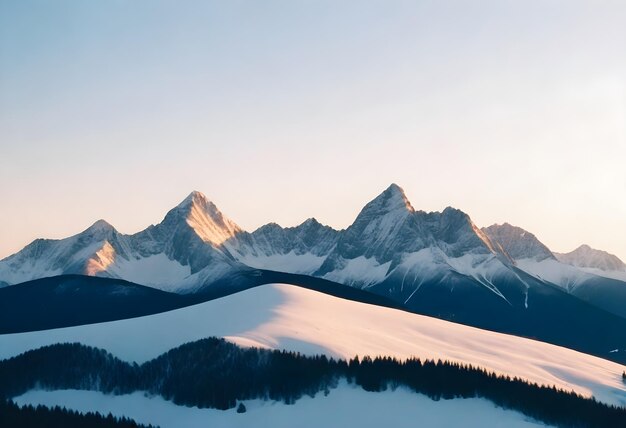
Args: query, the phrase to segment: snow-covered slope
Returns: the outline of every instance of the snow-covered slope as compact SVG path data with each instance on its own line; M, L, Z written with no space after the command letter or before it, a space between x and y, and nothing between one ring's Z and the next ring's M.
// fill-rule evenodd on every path
M589 273L614 279L626 281L626 264L616 256L605 251L594 249L585 244L568 253L554 253L559 261L576 267Z
M7 358L44 345L60 342L77 342L106 349L124 360L143 362L184 343L210 336L220 336L240 345L292 350L308 354L324 353L335 357L350 358L356 355L389 355L401 358L416 356L421 358L446 359L476 365L501 373L522 377L531 381L571 389L586 395L592 395L604 402L626 405L626 385L621 381L622 365L560 347L532 340L482 330L402 311L345 300L294 286L275 284L262 286L209 302L165 313L127 320L39 332L0 335L0 358Z
M251 267L300 274L311 274L317 271L329 253L335 246L340 232L321 224L315 218L311 218L296 227L283 228L274 222L263 226L251 233L240 233L233 239L226 242L225 246L238 261Z
M60 406L86 413L90 411L129 417L139 423L157 425L163 428L203 428L207 427L224 428L250 427L263 428L318 428L322 427L343 428L347 427L376 428L391 426L395 428L414 428L418 420L420 426L437 427L466 426L469 419L473 426L489 428L504 427L516 428L544 426L516 412L502 409L483 399L459 399L434 401L424 396L401 388L391 391L373 393L341 383L326 396L320 393L313 397L304 396L295 405L259 400L245 400L246 412L239 414L233 409L227 411L180 406L156 396L149 397L141 393L113 396L91 391L66 390L60 391L31 391L15 399L19 406L28 405Z
M533 258L516 259L516 265L521 269L537 278L560 286L569 292L573 292L576 288L593 278L593 276L575 267L562 263L555 259L549 258L539 261Z

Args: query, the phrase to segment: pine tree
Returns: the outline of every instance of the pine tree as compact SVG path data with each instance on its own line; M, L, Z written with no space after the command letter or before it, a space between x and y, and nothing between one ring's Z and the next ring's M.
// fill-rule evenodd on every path
M237 408L236 412L239 413L245 413L247 409L243 403L244 402L240 402Z

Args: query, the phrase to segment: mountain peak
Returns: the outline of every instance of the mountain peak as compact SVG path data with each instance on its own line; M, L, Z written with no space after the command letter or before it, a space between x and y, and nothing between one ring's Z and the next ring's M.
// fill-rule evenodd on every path
M595 249L586 244L584 244L569 253L561 254L557 253L556 256L562 262L581 268L592 268L604 271L626 271L626 264L616 256L605 251Z
M390 191L397 192L404 194L404 190L397 184L395 183L391 183L387 189L386 190L386 191Z
M455 208L451 206L447 206L441 213L447 216L461 217L462 218L469 217L465 212L457 208Z
M209 201L204 195L198 192L193 194L193 202L186 219L187 223L203 241L216 245L220 245L242 231L238 225L224 215L213 202Z
M167 214L164 222L172 224L179 224L184 221L203 241L215 245L220 245L242 231L241 228L221 212L214 203L207 198L204 194L198 191L192 191L184 200Z
M312 217L307 219L298 226L302 227L321 226L321 223L314 217Z
M176 207L178 208L182 208L190 206L190 205L199 203L201 204L205 204L208 202L210 202L206 196L201 192L194 190Z
M101 219L99 219L86 229L84 232L103 232L114 231L115 229L112 225L105 220Z
M408 199L403 189L395 183L393 183L378 196L365 206L364 211L370 209L374 209L382 214L383 213L399 210L413 212L415 211Z
M538 261L555 258L551 251L533 234L524 229L505 222L501 225L495 224L481 230L489 237L491 241L497 244L514 260L531 259Z

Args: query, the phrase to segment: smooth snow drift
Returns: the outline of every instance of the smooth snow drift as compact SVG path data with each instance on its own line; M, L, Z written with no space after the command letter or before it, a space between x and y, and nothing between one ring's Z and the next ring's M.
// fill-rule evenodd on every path
M141 363L184 343L211 336L223 337L240 345L292 350L308 354L324 353L331 356L345 358L368 355L388 355L400 358L445 359L476 365L496 372L524 378L539 383L576 391L604 402L626 406L626 387L621 378L624 367L616 363L553 345L509 335L500 334L398 310L350 301L290 285L272 284L248 290L216 300L170 312L133 319L60 329L0 336L0 358L7 358L44 345L62 342L77 342L105 349L122 359Z
M414 393L402 388L392 391L369 393L361 389L342 384L327 396L320 393L314 398L306 396L297 401L295 405L286 405L280 402L256 400L244 401L247 413L237 414L234 408L226 411L178 406L159 397L147 397L140 393L118 396L105 395L97 392L72 390L58 391L31 391L14 400L20 405L28 405L63 406L80 412L97 411L104 414L129 417L140 423L158 425L164 428L228 427L289 428L351 427L374 428L389 426L400 428L415 427L418 420L420 426L439 427L464 426L470 420L474 426L489 427L508 427L515 428L544 426L517 412L502 409L483 399L458 399L434 401L423 395Z

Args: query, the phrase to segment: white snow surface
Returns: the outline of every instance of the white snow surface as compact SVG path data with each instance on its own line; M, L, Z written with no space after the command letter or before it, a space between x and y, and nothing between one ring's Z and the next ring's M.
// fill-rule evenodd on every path
M591 274L594 275L626 282L626 271L615 270L609 271L596 268L582 267L578 267L578 269Z
M522 270L542 280L551 282L569 291L573 291L576 287L592 277L589 273L583 271L579 268L560 262L554 259L546 259L539 262L532 258L526 259L516 260L517 266Z
M128 281L168 291L175 291L191 274L191 268L171 259L165 253L159 253L143 258L127 260L123 258L117 258L116 262L108 267L107 273L111 274L113 277L122 278Z
M363 287L381 282L384 280L388 272L391 262L381 264L373 257L368 259L364 256L360 256L353 259L344 260L344 265L340 268L326 274L323 278L333 281L348 285L353 285L357 284Z
M404 272L401 287L415 290L404 303L406 304L420 288L423 282L427 281L438 274L442 274L450 270L473 278L488 289L505 300L504 296L494 284L493 278L507 270L500 260L494 254L480 254L468 253L456 258L447 256L440 248L430 247L404 255L402 261L396 269Z
M4 281L10 285L32 280L34 279L50 277L60 275L63 273L63 269L52 269L33 260L29 263L21 266L17 269L13 271L7 264L0 264L0 281Z
M387 355L399 358L445 359L479 366L498 373L521 377L530 381L575 391L608 403L626 406L626 387L621 378L624 367L619 364L561 347L519 337L487 331L403 311L356 302L285 284L270 284L251 289L219 299L165 313L125 320L45 331L0 335L0 358L8 358L29 350L54 343L77 342L105 349L124 360L141 363L184 343L211 336L223 337L240 345L297 351L309 355L323 353L334 357L351 358L357 355Z
M237 414L234 408L226 411L179 406L160 397L149 397L140 392L119 396L105 395L100 392L72 390L46 391L31 391L15 399L18 405L44 405L50 407L58 405L85 413L91 411L129 417L140 423L158 425L164 428L224 427L291 428L349 427L374 428L389 426L396 428L414 428L418 420L420 426L437 427L465 426L469 420L473 425L487 428L504 426L512 428L545 426L515 411L501 409L484 399L459 399L434 401L423 395L414 393L403 388L374 393L342 383L327 396L319 393L313 398L305 396L292 405L272 401L254 400L245 401L246 413Z
M254 268L271 270L301 274L311 274L319 269L326 258L326 255L319 256L311 253L296 254L293 250L286 254L256 255L249 254L244 255L237 254L237 260L242 263Z

